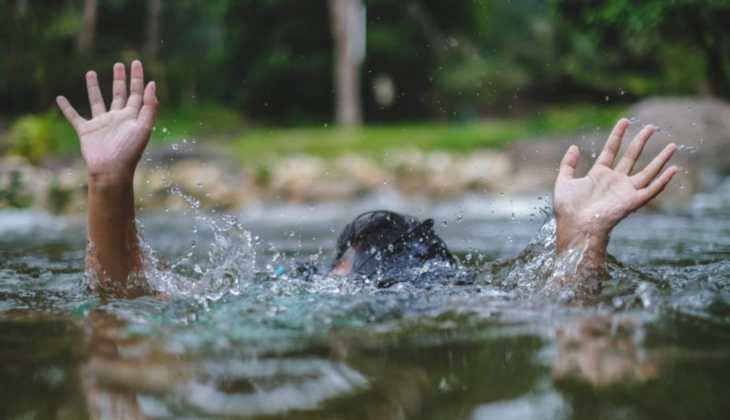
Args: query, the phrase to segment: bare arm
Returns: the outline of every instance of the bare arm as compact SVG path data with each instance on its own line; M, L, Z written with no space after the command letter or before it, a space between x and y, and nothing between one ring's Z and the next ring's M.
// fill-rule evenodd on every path
M679 170L675 165L660 173L677 149L676 145L670 143L642 170L632 175L633 168L641 153L645 144L654 132L654 128L650 125L643 128L632 141L623 157L613 167L624 135L629 123L626 119L621 119L614 128L597 160L586 176L582 178L574 178L574 171L579 161L579 149L575 146L571 146L562 161L554 192L554 205L557 227L556 251L559 256L575 249L584 249L578 268L577 276L591 273L603 267L608 243L611 231L619 222L633 212L642 207L659 194Z
M142 64L135 60L131 66L131 78L129 92L127 97L125 66L119 63L114 65L113 99L110 109L106 110L95 72L88 72L86 76L87 87L92 111L92 119L86 120L81 117L64 97L58 97L57 102L65 116L74 127L80 139L82 153L88 167L88 236L89 248L86 260L86 269L92 271L104 289L123 297L138 297L147 291L146 281L141 275L142 259L135 227L133 180L135 170L150 137L158 105L155 93L155 82L144 85Z

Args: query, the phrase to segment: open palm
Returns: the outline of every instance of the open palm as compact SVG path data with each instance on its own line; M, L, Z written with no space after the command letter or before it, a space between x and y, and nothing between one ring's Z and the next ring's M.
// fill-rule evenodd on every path
M58 97L57 102L64 115L74 127L80 139L82 153L91 176L100 175L133 175L134 170L142 155L150 136L158 104L155 94L155 84L151 81L145 89L143 70L140 61L133 61L131 68L130 94L127 98L125 66L119 63L114 66L113 99L109 111L106 110L95 72L88 72L86 76L87 87L93 119L88 120L82 119L65 97Z
M575 146L571 146L562 161L554 192L554 208L559 230L568 231L573 230L608 235L613 227L632 212L643 206L661 192L678 170L674 165L659 176L662 169L678 148L673 144L668 145L641 171L633 175L631 173L646 143L655 130L652 126L646 126L633 140L624 155L616 165L612 168L624 134L629 124L625 118L616 124L602 152L586 176L582 178L575 178L574 174L579 158L579 149Z

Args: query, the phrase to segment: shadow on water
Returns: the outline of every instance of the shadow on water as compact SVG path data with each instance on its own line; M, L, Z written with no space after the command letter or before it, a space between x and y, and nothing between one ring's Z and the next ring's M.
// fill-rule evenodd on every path
M529 208L515 217L468 218L468 202L433 208L442 235L462 260L477 268L477 283L463 287L437 283L424 288L398 283L385 290L370 285L320 278L308 283L277 273L278 266L297 261L329 262L338 229L360 210L355 206L327 214L323 208L311 224L298 219L310 209L267 208L268 219L255 209L239 218L242 237L235 223L198 213L189 216L151 215L143 221L150 246L165 255L180 277L159 278L175 296L168 301L102 299L87 291L83 282L83 224L31 213L0 214L0 360L0 418L263 418L338 419L615 419L721 419L730 416L730 403L724 395L730 379L730 219L725 215L635 215L615 232L611 253L635 266L615 265L612 278L597 297L562 302L533 291L540 276L526 277L535 255L513 261L542 225ZM225 255L248 256L230 271ZM298 216L284 220L277 215L291 211ZM397 208L418 215L419 208Z

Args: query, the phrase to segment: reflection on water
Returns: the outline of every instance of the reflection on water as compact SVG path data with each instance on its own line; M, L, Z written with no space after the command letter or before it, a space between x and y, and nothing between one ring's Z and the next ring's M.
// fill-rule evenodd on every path
M552 294L538 293L550 278L540 278L540 258L549 258L549 236L538 236L529 252L512 262L541 228L540 199L512 203L516 213L500 211L477 217L471 198L460 202L432 206L394 202L397 210L439 219L439 232L461 259L477 269L477 282L470 286L397 284L385 290L366 284L319 278L306 283L275 271L293 261L329 262L338 230L363 209L356 203L345 209L283 206L249 210L234 221L209 215L149 215L143 219L147 241L175 270L176 276L156 279L156 286L174 297L166 301L101 299L86 290L83 281L84 223L30 212L0 212L0 368L0 418L265 418L286 416L304 419L551 419L728 418L730 404L725 395L730 380L730 217L716 210L684 215L637 215L625 221L615 233L610 251L628 266L614 263L611 280L604 284L599 295L562 302Z

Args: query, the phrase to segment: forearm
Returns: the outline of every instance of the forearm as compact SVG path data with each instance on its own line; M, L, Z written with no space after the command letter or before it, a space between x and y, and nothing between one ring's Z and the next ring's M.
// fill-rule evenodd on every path
M88 191L88 231L89 251L86 261L87 270L91 270L103 288L123 297L136 297L146 293L146 283L141 276L142 268L142 257L136 232L134 206L133 175L90 175Z

